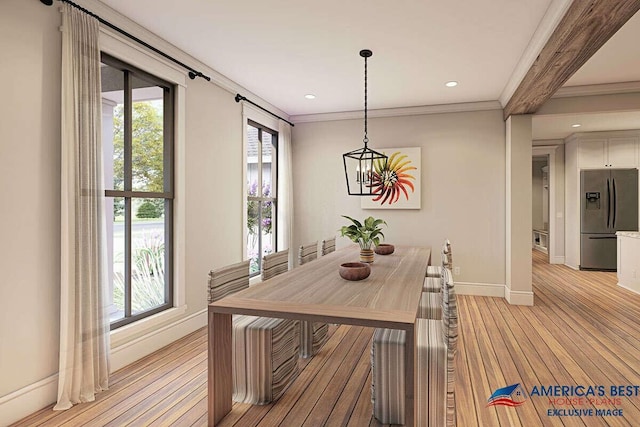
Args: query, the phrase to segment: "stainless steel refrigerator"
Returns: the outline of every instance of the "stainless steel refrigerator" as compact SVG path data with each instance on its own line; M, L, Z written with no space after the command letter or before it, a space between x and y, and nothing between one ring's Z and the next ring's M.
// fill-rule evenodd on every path
M617 260L616 231L638 231L638 169L606 169L581 171L581 246L580 269L615 271L617 267Z

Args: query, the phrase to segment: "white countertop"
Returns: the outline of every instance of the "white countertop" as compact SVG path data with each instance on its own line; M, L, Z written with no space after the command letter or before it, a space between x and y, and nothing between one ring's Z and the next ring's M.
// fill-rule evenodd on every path
M636 231L620 231L616 232L616 235L619 236L634 238L640 239L640 232Z

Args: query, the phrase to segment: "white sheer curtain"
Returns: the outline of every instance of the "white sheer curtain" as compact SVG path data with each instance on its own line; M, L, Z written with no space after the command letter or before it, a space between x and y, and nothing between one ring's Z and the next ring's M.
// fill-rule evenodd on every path
M293 189L292 164L291 126L280 119L278 129L278 198L277 221L277 236L282 248L291 248L293 243ZM289 250L289 265L292 266L294 261L293 258L296 251Z
M97 20L67 4L63 4L62 69L61 238L61 302L59 380L56 410L69 409L73 404L95 400L95 393L108 389L109 361L109 322L108 318L103 244L105 237L103 202L104 192L102 178L100 53L98 44L99 24Z

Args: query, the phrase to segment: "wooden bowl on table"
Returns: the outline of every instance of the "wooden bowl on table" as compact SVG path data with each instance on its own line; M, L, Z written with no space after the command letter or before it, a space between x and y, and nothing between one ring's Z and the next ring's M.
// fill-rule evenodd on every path
M393 253L395 249L394 245L390 244L382 243L378 245L377 245L374 250L376 254L381 255L388 255Z
M355 281L362 280L366 278L370 275L371 269L369 265L365 263L357 262L342 263L339 268L339 274L343 279L351 281Z

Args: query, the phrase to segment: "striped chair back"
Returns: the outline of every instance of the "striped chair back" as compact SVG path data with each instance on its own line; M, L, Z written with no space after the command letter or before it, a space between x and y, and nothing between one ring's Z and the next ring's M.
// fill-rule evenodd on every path
M442 269L446 269L453 270L453 265L451 261L450 255L448 254L443 253L442 255L441 253L441 265ZM442 275L442 270L441 271L441 277Z
M313 260L317 259L317 241L305 245L301 245L299 248L298 261L299 265L302 265Z
M268 279L284 272L288 271L289 267L289 248L284 250L267 255L263 256L262 267L262 281L268 280Z
M332 238L322 240L321 249L321 255L323 256L335 251L336 238L332 236Z
M443 336L447 349L446 374L446 426L456 426L455 383L455 357L457 349L458 331L458 314L457 303L451 271L445 267L442 278L443 283L442 302L442 328Z
M442 278L441 276L442 286L442 313L443 321L442 326L443 332L443 336L448 348L454 350L454 352L457 347L458 329L458 314L456 297L451 270L444 268Z
M446 255L447 259L448 268L453 271L453 260L451 244L449 240L450 239L446 239L442 247L442 254Z
M211 303L249 287L249 260L210 271L208 282L208 302Z

